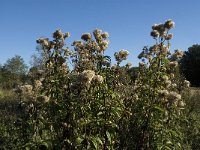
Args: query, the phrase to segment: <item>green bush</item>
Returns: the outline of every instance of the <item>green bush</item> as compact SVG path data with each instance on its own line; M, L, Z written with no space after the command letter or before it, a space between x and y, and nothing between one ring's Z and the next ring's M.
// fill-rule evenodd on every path
M191 82L192 86L197 87L199 87L200 85L200 78L199 80L200 73L200 45L196 44L197 45L193 45L187 49L189 50L187 51L185 51L185 53L183 57L180 62L180 69L181 73L185 76L185 78Z

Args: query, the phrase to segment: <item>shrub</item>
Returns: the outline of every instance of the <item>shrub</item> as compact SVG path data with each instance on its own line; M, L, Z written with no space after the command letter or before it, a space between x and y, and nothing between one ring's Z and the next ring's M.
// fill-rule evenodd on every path
M200 86L200 78L199 80L200 72L200 45L196 44L197 45L194 45L188 48L188 51L185 52L183 57L180 62L180 68L181 72L185 77L185 78L191 82L191 85L196 87Z

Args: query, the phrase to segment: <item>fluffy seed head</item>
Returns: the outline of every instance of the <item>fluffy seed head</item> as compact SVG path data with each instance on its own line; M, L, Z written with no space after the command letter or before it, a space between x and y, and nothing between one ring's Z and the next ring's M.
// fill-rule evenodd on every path
M172 91L173 92L171 92L167 95L168 99L168 100L173 101L181 100L181 95L177 93Z
M63 32L59 29L57 30L53 33L53 38L61 39L64 38L64 33L61 33Z
M64 38L66 38L70 37L70 33L68 32L67 31L64 35Z
M183 86L187 88L190 87L190 82L186 80L185 79L183 84L185 85Z
M93 81L96 83L103 83L103 79L104 80L102 76L100 75L95 75L92 80Z
M172 67L177 67L178 66L178 62L177 61L173 61L169 63L169 66Z
M165 38L167 40L171 40L173 38L173 34L169 33Z
M160 33L156 30L153 30L150 34L151 36L155 38L159 37Z
M164 28L170 29L175 27L175 23L170 19L166 21L164 25L166 27Z
M84 33L81 37L82 40L87 41L91 39L92 38L90 33Z
M106 39L106 38L110 37L109 36L108 32L105 32L101 34L102 38Z

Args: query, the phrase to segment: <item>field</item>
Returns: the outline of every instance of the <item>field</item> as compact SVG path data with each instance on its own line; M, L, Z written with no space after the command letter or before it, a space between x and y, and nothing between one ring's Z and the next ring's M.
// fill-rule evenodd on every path
M65 40L71 35L67 32L65 33L60 30L56 30L52 36L52 41L48 38L41 38L35 41L43 51L41 60L39 65L34 66L26 73L12 72L4 66L1 70L0 109L0 149L9 149L42 150L50 149L55 150L143 150L157 149L160 150L174 150L192 149L196 150L200 148L200 89L190 87L190 82L181 74L179 65L181 60L185 53L179 49L171 53L170 50L170 41L173 36L169 32L174 26L173 20L168 20L162 24L156 24L152 26L151 36L155 39L155 45L148 47L144 47L138 58L141 60L138 67L132 67L130 63L123 65L123 63L127 58L130 52L124 49L114 53L114 56L116 64L112 64L112 58L104 53L108 46L109 42L109 34L99 29L95 29L92 33L84 33L81 37L81 41L74 41L71 45L75 48L72 50L65 46ZM17 60L21 60L18 56L8 61Z

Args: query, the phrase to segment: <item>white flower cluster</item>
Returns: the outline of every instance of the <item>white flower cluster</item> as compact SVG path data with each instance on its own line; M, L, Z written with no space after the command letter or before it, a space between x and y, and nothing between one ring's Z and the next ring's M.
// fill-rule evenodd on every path
M161 24L154 24L152 27L152 29L151 36L155 38L161 37L167 39L165 40L169 40L174 36L171 34L167 34L169 29L174 28L175 24L170 18L169 20L167 20L164 24L160 23Z
M184 52L182 50L179 49L175 50L175 51L173 55L175 58L182 58L184 54Z
M35 80L34 83L34 87L37 91L38 90L42 87L42 82L39 80Z
M116 61L120 62L127 59L128 55L129 55L129 51L123 49L118 52L120 53L115 52L117 53L114 54Z
M59 29L57 30L53 33L53 38L65 40L63 39L70 37L70 33L69 32L65 33L64 33Z
M102 52L106 50L108 48L109 42L108 37L109 39L109 34L106 32L102 33L102 30L98 29L95 29L93 32L93 34L100 48L100 52Z
M71 88L73 89L77 89L77 88L79 89L83 87L87 87L89 88L92 83L96 84L100 84L103 83L104 79L101 75L95 75L95 72L92 70L84 70L84 71L74 76L71 76L72 79L74 77L78 80L74 80L76 81L72 83Z
M21 93L25 95L25 94L29 95L32 94L33 86L28 84L26 84L24 85L19 87L19 88L21 92Z
M91 39L92 37L90 33L84 33L81 37L82 40L87 41Z

